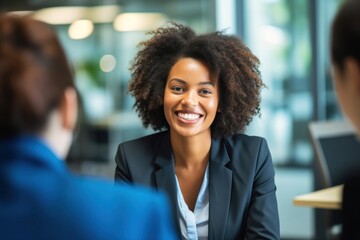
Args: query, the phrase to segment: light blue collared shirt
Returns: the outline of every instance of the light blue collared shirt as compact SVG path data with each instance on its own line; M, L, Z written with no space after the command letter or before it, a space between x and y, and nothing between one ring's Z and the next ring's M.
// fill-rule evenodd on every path
M202 184L196 201L194 212L189 209L183 197L178 180L176 176L178 205L180 214L180 224L182 239L193 240L203 240L208 239L208 230L209 208L209 202L208 179L208 166L207 166Z

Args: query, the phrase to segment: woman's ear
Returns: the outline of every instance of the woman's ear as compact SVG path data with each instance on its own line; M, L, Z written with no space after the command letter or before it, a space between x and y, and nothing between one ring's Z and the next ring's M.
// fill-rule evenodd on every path
M63 128L67 130L73 131L75 128L77 120L78 110L77 95L76 90L72 87L68 87L64 92L60 108L61 122Z

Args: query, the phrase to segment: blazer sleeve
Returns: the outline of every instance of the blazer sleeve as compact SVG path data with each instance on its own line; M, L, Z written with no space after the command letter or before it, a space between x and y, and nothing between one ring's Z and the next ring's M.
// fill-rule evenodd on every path
M265 139L262 139L257 156L256 163L255 175L253 184L253 188L250 205L249 206L249 211L247 224L246 239L280 239L278 209L276 197L276 188L274 180L274 176L275 174L272 162L272 158Z
M118 145L118 149L115 158L116 165L115 174L115 180L118 181L131 182L131 177L129 171L128 165L127 164L127 160L124 153L123 144Z

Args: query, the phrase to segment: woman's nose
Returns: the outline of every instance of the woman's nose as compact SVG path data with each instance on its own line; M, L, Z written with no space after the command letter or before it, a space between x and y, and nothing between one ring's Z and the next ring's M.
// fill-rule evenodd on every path
M186 105L187 106L196 106L198 103L197 94L194 92L192 91L191 91L187 92L187 93L182 96L184 96L182 100L182 104Z

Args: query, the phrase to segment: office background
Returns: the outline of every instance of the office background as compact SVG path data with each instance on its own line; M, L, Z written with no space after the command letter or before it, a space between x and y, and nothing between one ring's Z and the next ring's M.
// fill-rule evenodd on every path
M114 159L117 143L151 133L151 129L144 129L132 108L133 100L127 93L127 84L130 78L129 65L137 50L137 44L148 36L144 34L170 20L188 25L199 33L220 30L240 36L261 61L261 72L267 87L262 94L261 117L255 118L247 130L247 134L264 136L267 140L275 163L282 239L315 239L316 233L314 209L292 206L292 200L294 196L314 190L314 153L307 128L309 121L336 119L342 118L332 88L328 50L329 28L333 15L342 0L98 0L14 0L0 2L0 9L6 11L16 11L21 14L30 13L36 17L52 24L57 31L74 66L77 86L81 95L83 110L78 133L68 159L73 170L83 174L93 175L112 179L115 167Z

